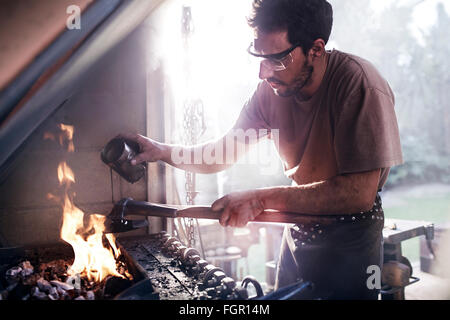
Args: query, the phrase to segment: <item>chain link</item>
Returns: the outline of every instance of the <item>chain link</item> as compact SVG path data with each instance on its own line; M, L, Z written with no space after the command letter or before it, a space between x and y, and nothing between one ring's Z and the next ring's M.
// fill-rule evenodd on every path
M193 100L186 100L184 105L183 122L183 126L185 134L184 136L184 140L185 145L193 145L197 144L200 137L204 132L206 128L204 118L204 107L202 101L198 98ZM185 176L186 204L193 205L195 197L198 193L196 190L196 178L194 173L186 171ZM189 247L195 247L195 230L194 219L188 217L185 222L187 228L188 242Z
M204 109L202 101L199 99L191 99L187 98L184 102L183 109L183 128L184 130L183 141L185 145L193 145L197 144L200 137L204 132L206 128L205 126ZM190 6L182 6L182 37L184 41L184 47L188 56L189 54L189 41L194 29L191 10ZM196 190L196 178L194 173L186 171L185 174L185 178L186 204L190 205L194 205L194 200L198 192ZM187 239L189 247L195 247L195 230L194 219L190 218L184 219L186 229ZM187 59L185 67L186 75L186 86L190 82L188 78L190 73L190 66Z

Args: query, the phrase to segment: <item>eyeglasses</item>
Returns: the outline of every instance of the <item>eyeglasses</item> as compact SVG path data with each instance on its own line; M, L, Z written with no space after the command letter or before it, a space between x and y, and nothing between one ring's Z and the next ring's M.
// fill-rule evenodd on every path
M272 54L262 54L258 53L254 48L254 43L252 42L246 51L251 55L262 59L261 63L267 68L274 71L281 71L286 69L289 64L293 62L292 51L300 45L296 44L286 50L278 53Z

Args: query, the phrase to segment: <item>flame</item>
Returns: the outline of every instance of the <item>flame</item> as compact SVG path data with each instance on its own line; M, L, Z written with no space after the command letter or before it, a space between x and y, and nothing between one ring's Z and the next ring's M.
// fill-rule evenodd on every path
M57 201L55 202L60 202L60 198L57 196L51 193L48 193L47 195L47 199L50 200Z
M59 128L64 132L67 138L67 140L72 141L73 139L74 127L70 125L66 125L61 123L60 125L59 123Z
M65 162L61 162L57 169L57 174L60 185L64 187L63 216L63 223L60 232L60 238L72 246L75 256L74 262L67 272L70 277L77 274L87 277L89 281L100 282L109 275L126 278L117 271L116 259L121 255L120 251L115 244L115 237L111 234L106 234L106 240L110 243L107 249L103 243L103 232L105 228L104 224L106 217L102 215L93 214L89 215L87 225L85 225L84 212L74 205L72 199L73 195L69 196L69 189L71 184L75 183L75 176L72 170ZM61 124L58 126L61 131L57 136L61 147L67 145L67 152L74 152L73 138L74 128L69 125ZM44 133L44 139L54 140L56 136L51 133ZM49 193L46 198L51 199L58 200L61 198ZM126 276L132 278L130 274L125 271Z
M62 147L64 144L64 140L68 141L68 143L67 150L70 152L74 152L73 135L74 131L74 127L70 125L66 125L61 123L59 126L62 132L63 133L59 135L59 142Z
M74 183L75 181L74 175L72 170L71 169L66 163L67 162L62 162L58 167L58 179L61 185L64 183L65 183L70 186L70 182Z
M46 140L53 140L54 142L55 138L54 134L53 134L49 132L45 132L43 136L43 139Z
M110 248L103 247L103 236L105 216L93 214L89 216L89 221L86 227L84 223L84 213L79 208L75 206L68 193L70 185L75 182L75 177L73 172L66 162L59 163L57 172L59 183L65 186L65 190L63 210L63 222L60 234L61 239L69 243L73 248L75 255L75 259L73 264L68 271L69 276L77 274L87 277L89 281L101 282L108 275L123 277L117 270L116 265L116 259L120 254L120 250L116 247L114 235L106 235ZM59 142L63 146L66 141L69 153L74 151L73 138L73 126L61 124L59 126L62 132L59 136Z
M121 255L121 252L119 248L118 249L115 243L115 236L113 234L109 233L107 234L105 234L105 236L107 239L114 252L114 255L116 259Z
M70 152L74 152L75 148L74 147L73 141L74 127L70 125L62 124L62 123L57 126L62 131L56 134L58 138L60 146L64 146L64 142L67 142L67 151ZM55 141L56 138L54 133L48 132L44 132L43 137L44 140L50 140Z
M103 246L103 236L105 216L96 214L89 215L89 222L87 226L84 225L84 213L77 207L74 204L67 193L68 186L75 181L73 173L69 166L63 161L58 167L58 178L61 184L66 184L66 193L64 197L63 216L63 223L60 234L61 238L72 246L75 254L75 259L73 264L68 271L69 275L79 274L87 277L89 281L101 282L108 274L124 278L116 269L116 258L121 254L115 244L115 238L111 235L106 235L111 247L108 249Z

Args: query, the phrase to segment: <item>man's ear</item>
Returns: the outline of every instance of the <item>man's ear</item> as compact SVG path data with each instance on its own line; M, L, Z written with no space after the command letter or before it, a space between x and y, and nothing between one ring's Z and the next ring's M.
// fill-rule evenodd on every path
M319 38L314 41L312 46L308 53L309 53L310 57L314 60L314 59L322 57L325 53L325 42L324 40Z

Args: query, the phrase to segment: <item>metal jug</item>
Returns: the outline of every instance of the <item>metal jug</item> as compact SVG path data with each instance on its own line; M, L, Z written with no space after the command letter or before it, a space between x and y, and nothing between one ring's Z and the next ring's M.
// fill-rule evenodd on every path
M114 138L105 146L101 153L101 157L102 161L115 171L128 182L133 183L142 178L145 174L146 168L146 164L144 163L133 165L132 166L131 161L139 152L139 145L135 142L120 138Z

